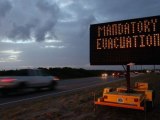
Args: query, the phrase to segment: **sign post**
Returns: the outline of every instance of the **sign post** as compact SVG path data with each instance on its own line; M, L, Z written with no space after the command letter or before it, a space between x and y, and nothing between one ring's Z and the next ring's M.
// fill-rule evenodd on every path
M131 66L127 65L127 75L126 73L127 77L126 75L127 85L127 92L130 92L130 67Z
M126 92L128 93L132 91L130 87L130 66L134 65L134 63L130 63L126 65L127 69L126 73L126 77L127 87L127 91Z

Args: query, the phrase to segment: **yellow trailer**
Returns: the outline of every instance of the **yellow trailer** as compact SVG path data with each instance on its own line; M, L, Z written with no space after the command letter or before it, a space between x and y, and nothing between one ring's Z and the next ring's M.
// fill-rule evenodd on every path
M97 105L108 106L118 107L134 109L141 110L146 110L148 108L153 107L154 103L154 94L152 90L148 90L148 83L136 82L135 85L134 89L131 90L133 91L127 92L127 87L120 87L115 90L109 87L108 88L104 88L103 92L103 96L99 98L94 102L96 106Z

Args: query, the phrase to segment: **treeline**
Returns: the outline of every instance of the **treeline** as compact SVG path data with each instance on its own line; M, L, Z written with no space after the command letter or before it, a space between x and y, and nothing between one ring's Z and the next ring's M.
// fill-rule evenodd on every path
M49 74L50 75L59 77L61 79L78 78L87 77L99 76L104 72L106 71L102 70L88 70L80 68L73 68L66 67L62 68L37 68L40 69L46 74ZM18 70L1 70L0 72L0 76L26 76L27 73L26 72L27 69L22 69Z
M75 78L90 77L97 76L102 72L98 70L87 70L80 68L73 68L66 67L62 68L51 68L47 69L45 68L41 68L39 69L48 70L49 74L57 76L61 79Z
M88 77L92 77L101 76L102 73L107 73L108 75L112 75L112 73L117 72L121 74L125 74L123 73L126 71L122 70L117 71L113 70L88 70L80 68L74 68L66 67L62 68L37 68L40 69L44 72L43 73L47 75L47 74L50 75L59 77L61 79L77 78ZM16 70L1 70L0 73L0 77L3 76L27 76L27 70L29 69L20 69ZM142 72L146 73L146 70L135 70L138 72ZM133 72L134 72L134 70L130 71Z

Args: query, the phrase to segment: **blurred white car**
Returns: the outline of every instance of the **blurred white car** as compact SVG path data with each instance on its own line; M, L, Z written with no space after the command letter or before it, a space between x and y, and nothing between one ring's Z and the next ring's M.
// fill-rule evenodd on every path
M23 72L23 74L26 76L10 76L0 77L0 92L5 93L9 91L10 90L20 90L28 88L33 88L37 89L47 87L50 89L54 89L57 84L57 82L58 78L54 76L50 76L46 74L43 73L42 70L38 69L28 69Z

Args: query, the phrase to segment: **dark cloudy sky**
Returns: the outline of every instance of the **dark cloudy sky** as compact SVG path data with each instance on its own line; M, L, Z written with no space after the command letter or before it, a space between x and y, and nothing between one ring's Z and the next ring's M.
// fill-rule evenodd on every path
M0 69L10 69L32 67L62 67L66 66L71 67L92 68L89 62L89 28L90 24L104 22L115 21L119 20L150 16L159 15L160 11L160 0L98 0L0 0ZM111 68L113 66L108 66Z

